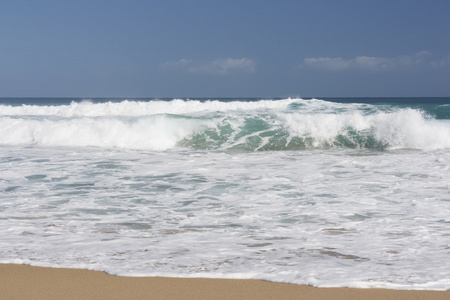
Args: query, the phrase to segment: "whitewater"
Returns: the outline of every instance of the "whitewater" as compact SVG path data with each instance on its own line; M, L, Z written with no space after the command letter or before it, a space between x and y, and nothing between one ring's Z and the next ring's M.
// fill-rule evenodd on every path
M384 288L450 290L450 98L308 99L53 99L4 99L0 101L0 262L100 270L116 275L228 278L250 278L327 287L380 287Z

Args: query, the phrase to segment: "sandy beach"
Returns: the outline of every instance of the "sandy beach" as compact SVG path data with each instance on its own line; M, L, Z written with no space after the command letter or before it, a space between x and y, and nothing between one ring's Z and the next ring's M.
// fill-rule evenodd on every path
M109 275L103 272L73 269L35 267L24 265L0 264L0 299L198 299L303 299L344 299L348 300L357 299L381 299L385 300L394 299L398 300L409 299L450 299L450 291L419 291L372 289L335 288L318 288L307 286L269 282L256 280L240 280L220 279L141 277L124 277Z

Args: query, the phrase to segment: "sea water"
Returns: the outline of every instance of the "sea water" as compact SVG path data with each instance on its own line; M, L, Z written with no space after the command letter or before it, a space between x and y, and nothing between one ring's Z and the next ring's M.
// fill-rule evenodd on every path
M450 98L352 98L348 99L133 99L0 99L0 262L100 270L116 275L234 278L250 278L317 286L370 287L445 290L450 289Z

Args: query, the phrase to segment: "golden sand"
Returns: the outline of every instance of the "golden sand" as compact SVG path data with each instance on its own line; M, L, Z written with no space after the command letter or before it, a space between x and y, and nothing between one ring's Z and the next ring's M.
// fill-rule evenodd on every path
M321 299L325 300L340 299L344 300L361 299L405 300L450 299L450 291L415 291L376 289L330 288L318 288L300 285L277 283L255 280L213 279L189 278L131 277L125 277L109 275L103 272L74 269L33 267L25 265L0 264L0 299L109 299L169 299L173 300L182 299L194 299L198 300L207 299L245 299L249 300L280 299L306 299L310 300Z

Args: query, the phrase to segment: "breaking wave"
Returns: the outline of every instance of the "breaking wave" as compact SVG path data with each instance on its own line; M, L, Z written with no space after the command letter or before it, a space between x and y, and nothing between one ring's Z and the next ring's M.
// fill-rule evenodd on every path
M96 103L86 102L73 102L68 105L55 105L51 106L29 105L16 106L0 105L0 145L17 145L89 147L160 150L179 149L212 150L265 151L347 148L375 149L380 150L405 148L427 150L450 148L450 123L448 119L436 117L441 110L448 111L448 106L434 106L428 111L417 108L388 105L375 105L364 103L337 103L314 99L310 100L295 99L247 101L205 101L176 99L169 101L129 101Z

